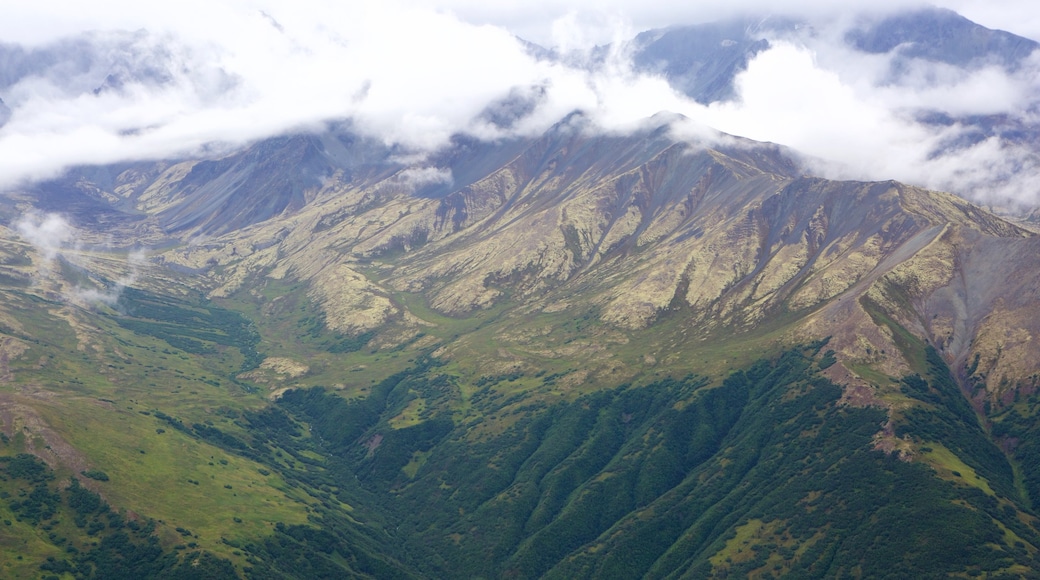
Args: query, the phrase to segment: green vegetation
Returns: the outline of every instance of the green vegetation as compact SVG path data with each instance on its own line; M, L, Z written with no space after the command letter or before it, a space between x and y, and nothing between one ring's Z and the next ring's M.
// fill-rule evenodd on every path
M191 354L202 355L215 353L218 345L237 348L244 358L240 371L256 368L264 358L257 349L260 338L250 321L237 312L209 305L197 305L165 296L159 297L128 287L120 296L117 306L122 314L114 318L119 325L132 331L161 339L173 347Z
M977 479L972 463L1000 473L990 442L978 425L952 441L957 453L942 456L967 473L948 482L923 463L908 463L872 449L872 439L886 419L882 410L839 407L840 388L817 376L819 344L735 372L718 387L708 388L708 380L694 376L589 393L570 402L521 404L510 411L511 426L494 433L435 414L417 424L395 429L389 422L417 391L427 399L452 388L452 381L429 359L374 386L368 398L349 400L323 389L289 391L274 408L244 416L252 437L246 453L323 499L320 529L338 540L333 551L367 546L402 560L415 574L434 577L522 577L597 578L664 577L687 572L697 577L760 575L902 577L954 573L977 575L1032 567L1040 537L1017 508L1008 481ZM953 393L946 393L950 409L932 412L959 428L970 427ZM937 419L916 423L912 413L903 420L907 436L934 436ZM933 385L909 376L903 382L939 398L946 388L937 366ZM380 523L391 539L358 535L354 519ZM288 566L276 550L254 546L254 555L272 566Z
M885 418L879 410L836 407L840 389L810 374L806 362L790 352L771 367L756 367L730 378L747 383L751 399L721 453L668 494L616 525L610 534L552 569L551 577L632 577L644 574L659 577L688 570L696 577L772 574L800 577L917 577L999 570L1033 562L1033 552L1003 543L1000 524L1021 527L1013 509L1007 514L996 500L972 487L957 486L935 478L928 468L871 450L871 440ZM734 542L741 530L756 520L764 528L758 536ZM1033 546L1040 537L1027 527L1029 541Z
M795 176L787 159L774 149L687 150L660 130L599 141L565 130L529 149L519 141L490 157L466 142L442 162L478 164L456 176L469 185L442 198L410 196L381 152L344 155L351 143L308 139L291 165L322 177L320 189L290 188L298 200L283 214L246 215L246 230L212 212L203 220L227 235L197 239L184 208L259 167L269 173L274 143L263 145L212 187L195 187L225 171L209 162L75 172L67 184L118 207L94 223L115 228L112 239L171 244L146 265L132 264L128 255L81 246L46 259L28 240L0 242L0 577L57 579L144 578L1003 578L1040 576L1040 421L1040 376L987 380L1029 357L1035 328L1014 326L1028 311L1005 290L975 283L974 276L1005 272L1035 248L1020 230L947 197L889 183L836 183ZM132 272L141 287L121 289L117 302L93 299ZM168 218L186 228L181 238L155 242ZM350 170L328 172L311 161L352 158ZM132 206L154 214L145 223L117 212ZM21 197L9 203L10 219L33 200ZM793 345L830 332L837 340ZM249 210L249 194L231 204Z
M11 526L0 549L7 553L1 566L6 577L35 577L41 572L81 579L123 579L146 578L177 579L198 578L237 578L234 566L228 561L209 553L194 551L181 556L177 553L186 546L163 546L156 534L157 521L146 521L113 511L98 494L82 486L76 477L69 478L67 485L59 485L52 471L38 459L28 454L0 456L0 496L15 521L5 520L6 525ZM26 550L31 537L38 539L35 548L49 554L40 561L26 560L23 556L32 555L32 549ZM17 558L10 557L12 549L19 552ZM19 548L18 538L24 538ZM46 538L41 546L38 540Z
M95 469L91 470L82 471L81 474L88 478L100 481L109 481L109 476L103 471Z
M933 347L927 347L925 355L929 368L929 382L917 375L906 377L902 380L902 392L926 404L907 410L903 421L896 429L896 436L910 435L919 440L929 442L940 442L977 473L984 473L991 486L1005 497L1015 497L1014 473L1004 454L991 440L980 425L978 418L952 377L947 367Z
M33 409L17 423L53 425L53 431L14 431L3 439L0 515L11 540L0 541L4 575L74 577L177 577L193 564L217 577L276 578L349 577L511 577L528 578L941 576L950 574L991 577L1036 569L1040 535L1028 506L1040 479L1030 457L1028 399L987 425L968 403L937 352L907 339L919 373L892 382L906 405L892 415L893 435L913 450L910 462L874 449L876 437L890 417L884 409L840 406L841 389L817 374L837 361L825 341L750 362L775 337L767 332L731 351L732 342L696 345L697 357L638 373L628 385L590 378L575 389L575 362L557 358L479 372L479 364L430 356L454 328L470 333L480 357L503 348L487 323L500 313L453 320L428 331L434 341L381 351L364 335L337 353L327 332L309 333L304 306L292 305L256 330L227 306L132 291L121 305L125 312L96 317L106 334L81 351L82 335L37 310L27 309L22 324L50 325L49 342L27 342L31 351L10 365L18 389L46 380L65 389L63 397L30 399L9 388L3 396ZM237 375L263 337L286 325L296 331L270 342L279 355L320 367L271 402ZM54 472L25 452L66 442L83 455L80 467ZM564 328L563 340L594 341L605 332L591 312ZM616 364L637 366L646 348L618 341ZM519 334L550 318L511 321ZM1014 441L1019 476L1001 447ZM706 372L670 376L666 369L701 367ZM334 376L349 383L334 387L312 386ZM679 341L667 328L651 340Z
M1027 392L1021 396L1022 401L1003 410L994 417L991 429L992 435L1017 461L1020 472L1022 501L1027 505L1036 505L1040 500L1040 424L1037 420L1037 414L1040 410L1040 391Z

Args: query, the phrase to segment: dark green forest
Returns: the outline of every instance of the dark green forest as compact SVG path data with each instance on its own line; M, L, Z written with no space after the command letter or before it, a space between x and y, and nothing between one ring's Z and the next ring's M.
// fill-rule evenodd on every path
M840 405L841 389L818 374L828 361L820 343L757 362L714 385L708 378L691 375L585 394L565 403L534 402L513 407L514 422L498 433L481 432L446 413L432 413L418 424L394 429L387 422L418 392L428 399L451 396L455 380L429 357L373 386L368 397L348 400L324 388L291 390L270 407L235 414L236 434L154 411L156 426L176 429L256 461L322 501L305 525L276 525L272 535L254 542L230 542L247 557L248 578L636 578L778 577L801 578L1015 577L1035 566L1040 540L1027 496L1019 492L1009 460L979 422L934 350L927 353L930 373L903 378L903 392L921 403L899 419L897 434L920 442L941 441L988 480L988 489L941 477L931 467L874 449L873 439L887 419L884 410ZM74 521L76 534L51 538L68 556L49 559L40 569L56 577L95 578L225 578L237 574L229 562L192 550L190 542L165 551L153 537L154 523L116 513L76 479L59 483L44 464L26 454L2 457L4 499L19 518L45 530L60 518ZM1028 429L1008 415L994 431L1004 437ZM1031 495L1037 472L1027 465L1026 487Z

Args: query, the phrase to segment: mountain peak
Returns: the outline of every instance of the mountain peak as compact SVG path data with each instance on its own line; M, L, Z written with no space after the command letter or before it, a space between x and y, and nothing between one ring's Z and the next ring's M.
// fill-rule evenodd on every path
M1004 31L987 29L948 9L932 7L909 11L883 17L879 20L869 21L847 33L846 41L858 50L870 53L886 53L898 49L901 56L908 58L919 58L961 67L979 67L994 64L998 64L1011 71L1018 70L1023 60L1040 47L1040 43Z

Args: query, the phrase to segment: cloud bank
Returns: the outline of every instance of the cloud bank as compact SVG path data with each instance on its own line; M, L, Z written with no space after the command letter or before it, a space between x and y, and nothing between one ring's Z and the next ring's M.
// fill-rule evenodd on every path
M331 0L205 2L190 0L165 7L118 0L90 6L62 0L44 0L11 8L0 28L0 37L11 44L0 46L0 97L11 112L0 133L0 189L56 175L69 166L216 152L287 131L320 130L327 122L350 119L356 129L414 151L433 151L461 131L484 139L537 134L577 109L604 131L632 130L659 111L670 111L726 133L790 146L814 159L812 169L832 177L897 180L954 191L977 200L1015 199L1036 205L1039 164L1028 144L976 135L976 127L959 120L969 116L992 116L1017 126L1040 126L1032 100L1039 92L1040 58L1012 73L994 65L965 70L942 64L912 61L893 79L893 54L867 55L846 48L839 33L772 38L772 48L758 55L737 79L734 100L703 106L679 94L662 78L634 72L625 42L643 27L721 18L739 13L784 11L830 23L842 21L829 1L776 3L711 1L669 10L630 2L568 3L385 2L335 2ZM513 34L525 32L568 55L560 61L539 60ZM583 50L602 41L613 42L611 54L593 65ZM876 0L855 5L874 12L915 5L900 0ZM451 177L418 171L408 179L445 181ZM507 123L487 112L492 109L518 112ZM922 119L922 111L937 111L949 120Z
M1031 144L978 135L978 127L954 119L986 117L1037 127L1037 110L1030 110L1030 98L1040 90L1040 54L1034 54L1025 67L1013 74L992 65L969 71L933 64L927 72L906 75L905 83L888 80L890 55L861 55L845 50L832 51L830 63L822 60L813 48L780 41L752 61L747 70L736 78L739 100L714 104L696 118L722 131L754 139L784 144L814 158L808 163L814 171L833 178L870 180L894 179L939 190L952 191L983 203L1005 203L1011 200L1035 206L1040 200L1040 160ZM923 112L936 111L951 116L948 123L933 123L920 118Z

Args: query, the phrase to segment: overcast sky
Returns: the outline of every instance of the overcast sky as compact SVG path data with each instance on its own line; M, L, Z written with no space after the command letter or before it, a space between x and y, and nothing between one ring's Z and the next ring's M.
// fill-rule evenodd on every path
M73 74L68 67L53 66L47 74L30 76L0 91L13 113L0 132L0 187L55 175L69 165L188 154L215 143L232 146L287 131L317 129L326 120L351 118L362 131L421 150L433 150L459 130L492 140L504 134L478 115L489 103L536 85L546 92L536 111L511 131L535 135L575 109L585 110L602 130L625 131L660 111L678 112L700 125L755 139L785 144L825 161L816 168L832 177L899 180L956 191L978 200L1001 194L1037 203L1040 172L1030 152L990 139L946 157L934 157L935 149L960 138L961 127L929 128L913 121L913 112L928 108L956 115L1006 114L1032 122L1024 110L1040 91L1040 57L1014 75L993 67L966 72L936 66L894 84L885 79L890 56L853 54L826 36L811 43L776 42L737 79L738 98L706 107L683 98L662 79L633 73L622 51L607 66L594 72L533 60L515 40L514 35L569 51L626 39L647 28L711 21L737 15L779 13L832 21L854 10L882 12L921 5L903 0L850 0L836 12L834 0L787 1L721 0L663 3L630 0L380 1L294 0L181 0L174 2L43 0L1 0L0 41L36 48L85 32L114 59L148 65L164 82L133 84L95 95L92 90L112 71L89 67ZM1040 9L1023 0L976 2L942 0L934 4L949 7L986 26L1040 39ZM114 37L112 30L148 32Z
M478 0L457 0L450 2L419 0L420 5L449 9L468 21L507 27L524 37L536 42L552 44L553 23L574 14L577 21L590 25L622 22L637 31L677 24L692 24L723 19L739 13L752 14L778 13L804 15L830 15L858 10L888 11L901 8L928 5L948 8L990 28L1005 30L1034 39L1040 39L1040 8L1031 0L939 0L931 2L910 0L741 0L696 0L684 2L651 2L636 0L505 0L497 3ZM596 42L610 41L609 30L600 29ZM589 29L590 37L596 35Z
M554 28L561 22L578 21L587 26L586 35L595 42L610 41L610 26L620 22L636 31L676 24L690 24L722 19L738 13L757 14L773 12L806 15L865 10L889 10L926 4L949 8L985 26L1040 40L1040 9L1033 0L935 0L928 2L913 0L701 0L681 2L648 2L643 0L425 0L407 0L391 3L400 9L415 8L453 13L466 22L504 27L529 40L552 45ZM114 28L197 29L203 37L218 33L243 10L260 9L272 14L286 10L329 10L329 3L305 1L289 3L285 2L229 0L183 0L171 4L126 0L95 0L88 2L73 0L1 0L4 17L0 23L0 38L9 42L39 42L85 30Z

